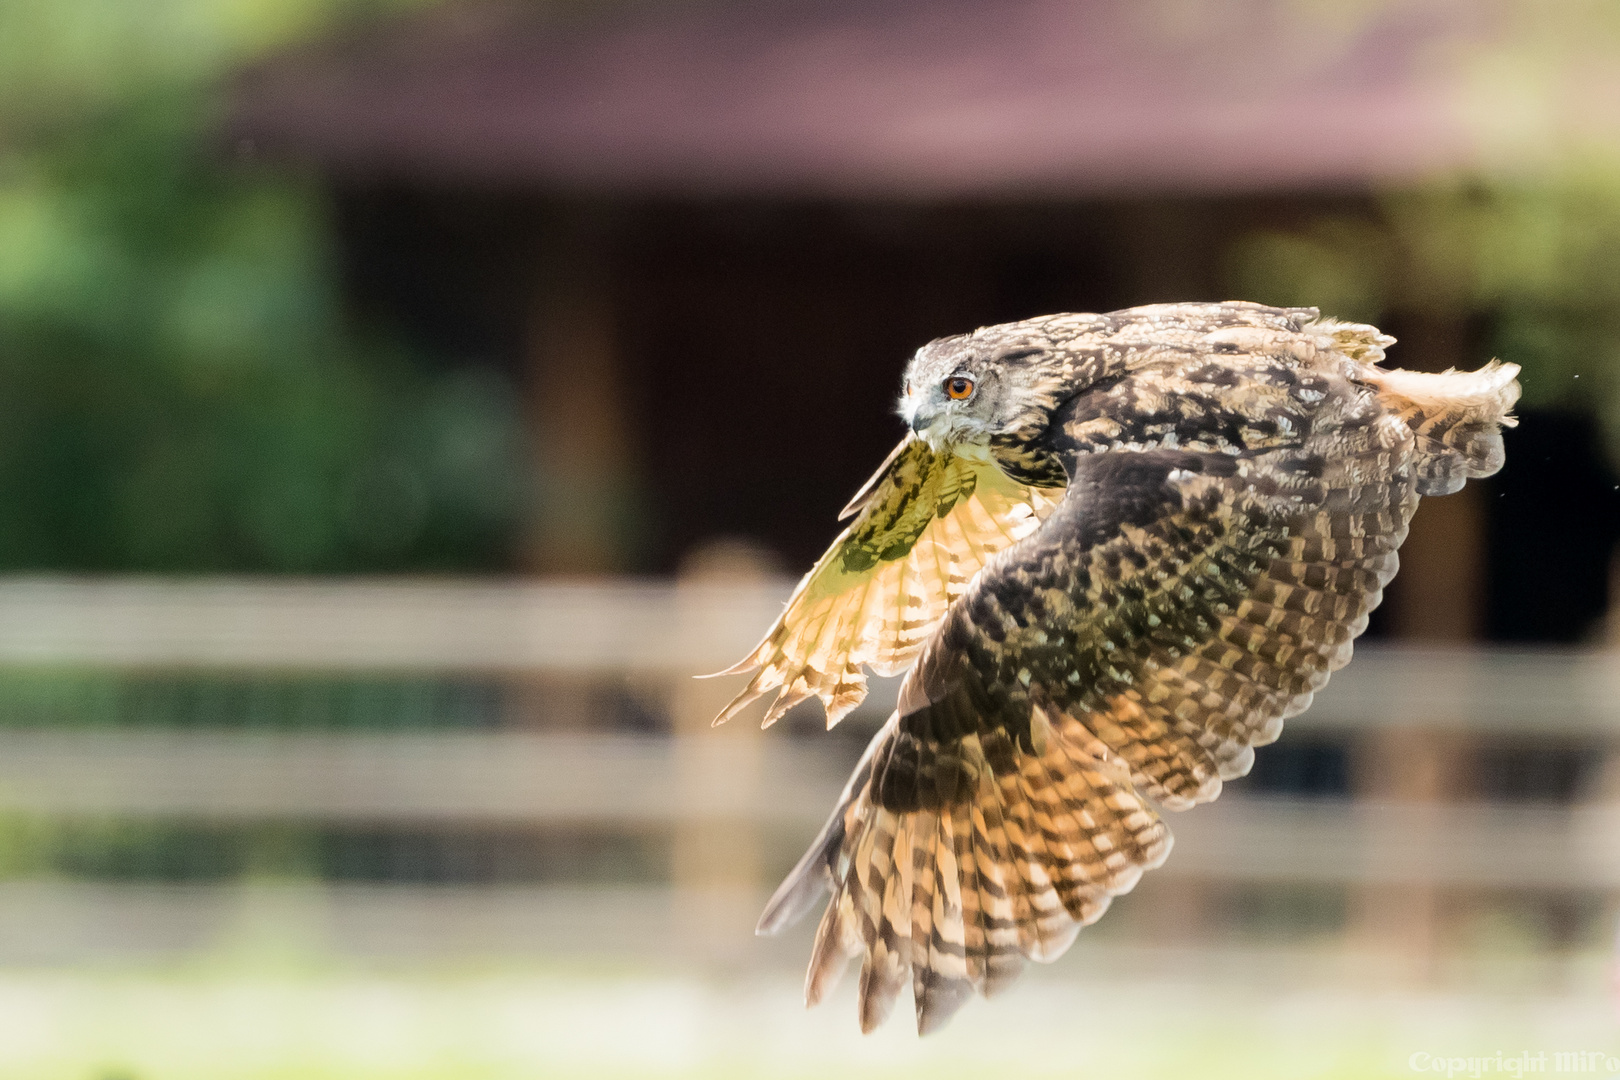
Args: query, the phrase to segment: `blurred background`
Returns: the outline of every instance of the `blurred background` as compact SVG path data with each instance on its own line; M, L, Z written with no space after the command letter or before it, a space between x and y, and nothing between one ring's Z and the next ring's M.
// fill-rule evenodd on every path
M1612 620L1620 479L1620 13L1603 0L144 0L0 0L0 1076L70 1080L890 1075L1413 1076L1413 1057L1619 1051L1614 962L1620 883L1620 626ZM1396 333L1392 363L1423 370L1521 363L1525 398L1501 475L1424 506L1356 661L1216 805L1173 820L1177 850L1062 959L920 1044L901 1014L877 1037L857 1035L851 986L811 1015L798 1002L813 927L755 940L757 909L809 840L895 692L891 682L831 735L813 706L771 732L706 726L739 680L691 681L743 655L836 529L836 512L902 432L891 408L904 359L930 338L1037 314L1224 297L1313 306Z

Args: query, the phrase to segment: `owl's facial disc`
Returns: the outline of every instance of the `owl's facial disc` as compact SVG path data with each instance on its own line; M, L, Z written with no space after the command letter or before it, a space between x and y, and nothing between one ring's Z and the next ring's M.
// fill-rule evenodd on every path
M938 450L949 446L959 452L986 445L998 426L997 416L1001 375L988 358L969 346L965 337L939 340L919 350L908 366L898 411L915 432Z
M1026 414L1030 387L1041 379L1040 361L1048 351L1025 335L1009 335L1004 328L987 327L966 335L936 340L918 350L907 367L898 411L916 433L936 449L952 448L953 452L967 456L983 456L993 436L1010 430Z
M987 442L994 428L996 375L958 358L952 363L913 363L900 404L900 413L916 433L937 448L952 446L959 449Z

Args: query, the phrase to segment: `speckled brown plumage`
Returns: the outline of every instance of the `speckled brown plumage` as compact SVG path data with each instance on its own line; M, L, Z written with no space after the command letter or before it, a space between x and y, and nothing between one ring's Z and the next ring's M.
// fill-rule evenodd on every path
M1029 959L1051 960L1170 849L1171 838L1158 813L1212 800L1344 664L1397 565L1397 551L1421 495L1448 493L1502 465L1500 430L1517 395L1514 366L1494 363L1475 373L1426 375L1380 368L1388 338L1370 327L1319 320L1315 311L1230 303L1151 306L1103 315L1062 315L988 328L926 346L909 365L902 407L914 430L850 507L855 520L800 586L780 621L740 668L760 671L723 718L772 688L780 691L766 723L794 702L819 695L833 723L865 695L863 664L884 672L911 666L896 711L871 743L827 826L769 904L759 928L770 933L799 917L830 887L807 978L807 1000L820 1001L852 957L861 956L860 1021L866 1031L880 1023L909 980L921 1032L939 1026L970 996L1003 988ZM970 380L974 395L959 403L941 396L940 380Z

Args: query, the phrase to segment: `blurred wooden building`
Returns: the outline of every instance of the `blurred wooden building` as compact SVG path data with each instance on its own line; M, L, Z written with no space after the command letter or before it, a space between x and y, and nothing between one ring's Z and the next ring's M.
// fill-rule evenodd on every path
M446 362L500 365L526 397L541 485L525 568L539 573L670 572L716 537L749 537L779 555L784 572L807 566L833 534L837 510L902 432L890 408L907 355L933 337L1058 310L1105 310L1153 301L1226 298L1247 290L1239 255L1247 239L1329 217L1379 227L1382 193L1434 179L1534 167L1558 133L1614 127L1600 94L1547 103L1494 70L1534 6L1430 0L1393 4L1305 4L1276 0L649 0L587 3L455 3L274 58L236 83L230 137L245 156L311 168L330 186L355 316L401 329ZM1610 554L1620 523L1590 508L1614 505L1593 429L1529 416L1498 480L1423 505L1373 634L1445 644L1495 637L1576 640L1605 608ZM1513 794L1491 778L1546 774L1528 797L1569 799L1594 754L1545 741L1478 742L1446 715L1339 738L1296 736L1262 755L1246 790L1427 802ZM1376 267L1394 278L1373 309L1332 313L1373 318L1401 339L1393 362L1430 371L1485 361L1485 326L1399 264ZM1378 887L1355 895L1349 924L1427 964L1448 899L1433 887ZM681 832L675 877L707 888L757 864L733 827ZM698 732L733 687L683 682L672 710L675 731ZM1197 893L1183 887L1161 896L1156 923L1171 938L1199 920Z
M1537 118L1485 108L1472 88L1516 26L1513 7L1434 0L1385 6L1182 0L691 0L677 3L457 3L282 55L244 74L235 88L230 132L244 154L312 167L330 184L355 313L404 331L448 362L499 364L524 388L542 488L526 568L539 572L666 571L714 536L755 537L795 571L830 539L836 510L901 432L890 410L902 362L932 337L1048 312L1233 295L1243 286L1233 253L1244 237L1329 214L1376 220L1379 190L1526 161L1540 144ZM1551 566L1552 579L1520 592L1539 605L1552 593L1576 598L1542 622L1579 631L1600 611L1612 529L1574 559L1527 559L1522 536L1493 524L1490 489L1471 485L1466 494L1425 505L1404 554L1406 567L1376 632L1433 640L1469 641L1504 620L1493 616L1489 566ZM1423 300L1421 291L1370 314L1402 339L1394 362L1426 370L1485 360L1478 319ZM1573 482L1562 473L1516 480L1533 490ZM1599 464L1578 483L1607 483Z

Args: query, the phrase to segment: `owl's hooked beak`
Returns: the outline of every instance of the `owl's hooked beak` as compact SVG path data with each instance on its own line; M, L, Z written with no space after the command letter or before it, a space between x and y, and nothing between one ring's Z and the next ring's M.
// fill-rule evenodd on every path
M942 421L948 420L945 409L923 402L907 402L903 405L902 414L916 437L923 440L936 451L941 451L954 442L955 431L953 425Z
M901 396L898 411L914 433L921 435L941 416L943 410L931 406L926 393L916 393L908 392Z
M940 417L940 413L919 403L906 409L904 416L912 431L919 437L926 437L930 429Z

